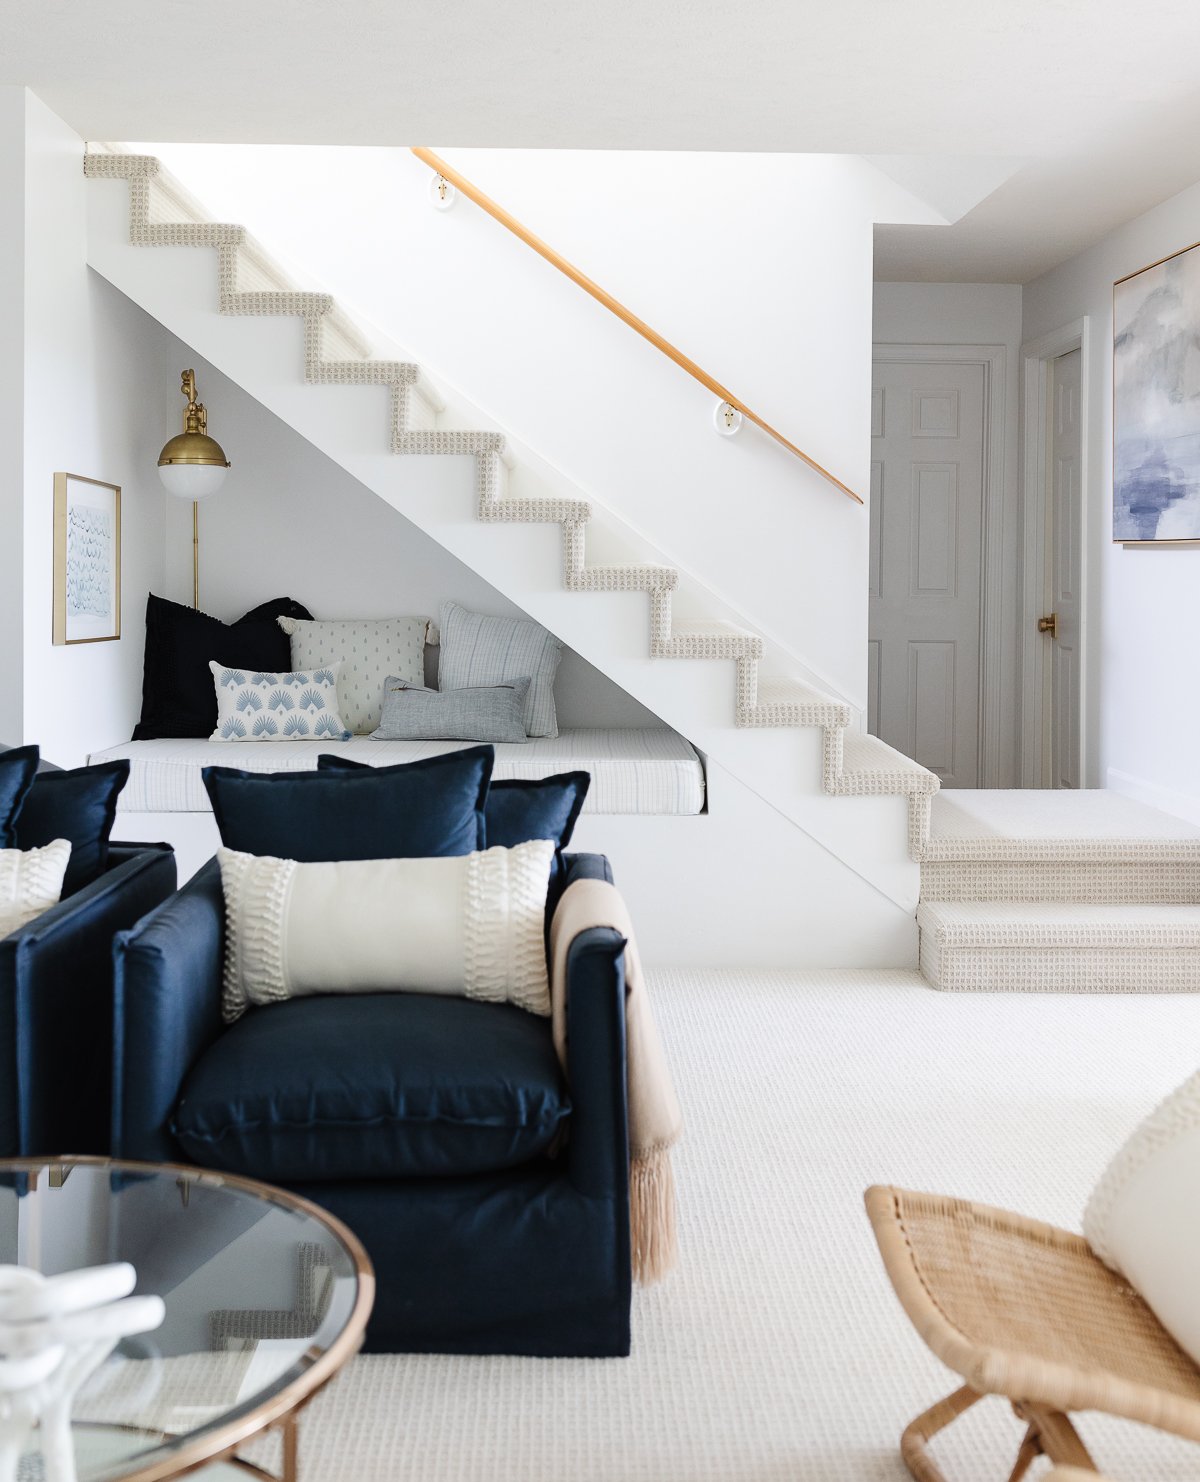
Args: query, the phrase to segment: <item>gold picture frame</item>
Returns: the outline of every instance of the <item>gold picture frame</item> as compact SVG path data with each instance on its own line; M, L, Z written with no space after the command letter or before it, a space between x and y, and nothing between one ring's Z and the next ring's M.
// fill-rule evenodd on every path
M65 472L54 473L54 514L53 645L66 645L120 640L121 628L121 489L117 485Z

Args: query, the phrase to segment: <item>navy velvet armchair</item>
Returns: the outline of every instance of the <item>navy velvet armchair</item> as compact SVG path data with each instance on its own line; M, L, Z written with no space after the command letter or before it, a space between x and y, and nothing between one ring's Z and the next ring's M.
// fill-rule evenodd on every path
M108 846L106 865L97 877L0 942L0 1157L108 1153L111 1116L111 1034L114 938L174 893L176 886L175 857L169 845L113 845Z
M230 1026L220 1016L225 907L215 860L166 903L118 939L116 951L113 1151L122 1158L192 1162L289 1187L342 1218L362 1240L377 1270L377 1297L367 1340L368 1350L609 1357L628 1353L631 1288L625 1054L624 938L606 927L583 931L569 948L569 1076L562 1079L547 1021L510 1005L423 994L351 994L295 999L252 1010ZM611 877L601 855L567 856L566 879Z

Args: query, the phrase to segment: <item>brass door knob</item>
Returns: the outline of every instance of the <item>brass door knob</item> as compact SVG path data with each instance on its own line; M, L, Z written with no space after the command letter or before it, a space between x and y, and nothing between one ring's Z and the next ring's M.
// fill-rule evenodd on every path
M1037 626L1038 633L1048 633L1052 637L1056 637L1056 629L1057 619L1056 614L1053 613L1048 616L1044 616L1038 619Z

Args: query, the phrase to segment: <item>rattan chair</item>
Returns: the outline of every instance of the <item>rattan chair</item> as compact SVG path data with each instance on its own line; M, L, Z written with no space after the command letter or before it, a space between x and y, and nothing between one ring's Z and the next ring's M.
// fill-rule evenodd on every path
M909 1318L931 1350L966 1382L961 1388L918 1417L902 1432L901 1455L917 1482L946 1482L928 1449L928 1441L986 1395L1006 1397L1028 1427L1009 1481L1016 1482L1040 1454L1060 1465L1095 1474L1096 1468L1069 1418L1070 1412L1093 1410L1139 1422L1200 1442L1200 1370L1171 1338L1135 1291L1096 1257L1082 1237L1012 1213L946 1197L875 1186L866 1192L866 1205L889 1278Z

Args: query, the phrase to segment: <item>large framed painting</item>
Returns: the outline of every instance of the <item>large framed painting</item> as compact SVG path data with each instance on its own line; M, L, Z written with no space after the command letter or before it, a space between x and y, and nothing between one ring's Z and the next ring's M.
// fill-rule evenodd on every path
M53 642L57 645L117 640L120 636L121 592L121 492L120 487L69 473L54 474L54 541Z
M1126 543L1200 541L1200 247L1198 243L1114 283L1114 396L1113 541Z

